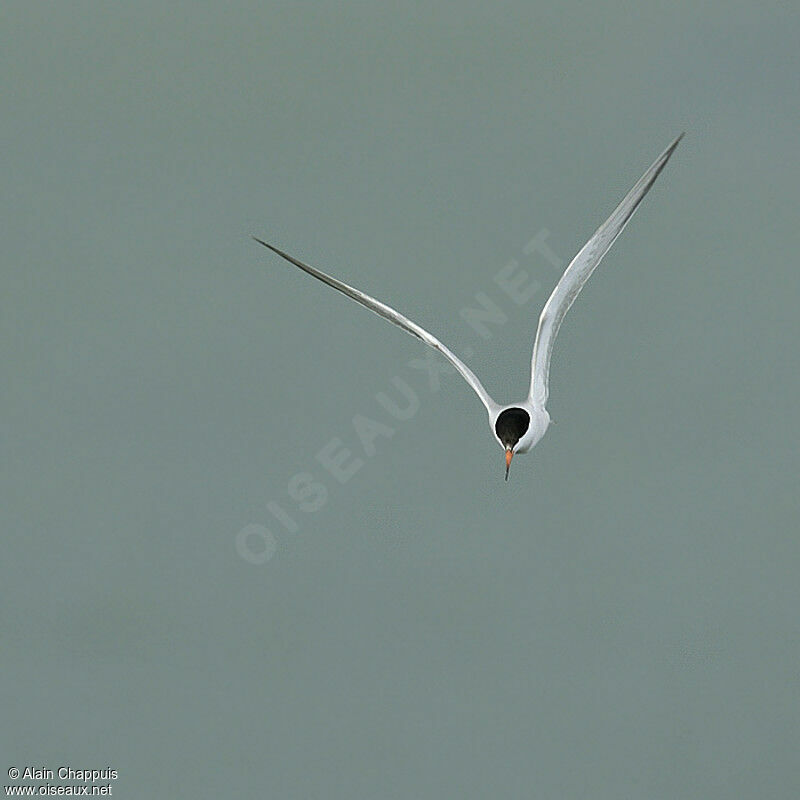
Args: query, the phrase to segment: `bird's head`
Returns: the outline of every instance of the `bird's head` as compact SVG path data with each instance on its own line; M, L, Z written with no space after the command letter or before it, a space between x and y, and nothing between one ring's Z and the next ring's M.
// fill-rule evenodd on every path
M494 429L497 440L503 448L505 453L505 479L508 480L510 465L515 452L525 452L520 447L521 442L530 429L531 415L524 409L517 407L511 407L502 411L495 421Z

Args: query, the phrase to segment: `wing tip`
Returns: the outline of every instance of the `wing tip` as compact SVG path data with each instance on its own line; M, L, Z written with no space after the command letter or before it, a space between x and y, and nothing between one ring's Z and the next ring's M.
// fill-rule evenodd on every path
M683 130L672 142L668 147L665 152L665 154L668 158L672 153L677 147L686 134Z
M263 246L267 247L268 249L275 250L275 248L269 244L258 237L254 235L251 234L251 238L255 241Z
M255 241L281 257L286 260L306 270L306 266L302 264L285 252L254 235L251 234L251 238Z

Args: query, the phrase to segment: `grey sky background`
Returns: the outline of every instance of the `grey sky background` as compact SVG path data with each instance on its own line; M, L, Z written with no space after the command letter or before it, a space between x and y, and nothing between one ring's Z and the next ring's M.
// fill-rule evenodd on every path
M796 755L800 724L798 592L798 158L797 16L787 4L442 2L429 9L370 3L71 3L5 3L0 54L2 173L2 558L0 562L0 767L115 768L114 796L195 798L241 795L276 798L789 798L800 794ZM681 129L688 133L636 216L570 311L555 347L549 409L557 423L532 453L514 460L510 482L478 401L456 375L442 375L439 392L408 361L427 357L422 345L281 262L247 238L257 234L400 308L467 359L498 400L524 392L536 318L560 271L523 246L540 231L566 263L655 157ZM461 317L480 291L501 304L509 320L484 341ZM523 307L504 300L493 278L513 258L541 288ZM315 455L336 437L365 464L344 486L324 470ZM409 421L393 421L375 399L397 376L415 390L420 408ZM302 511L288 485L304 472L326 489L317 511ZM393 428L366 456L352 425L358 413ZM258 565L237 552L237 532L261 525L246 541ZM291 518L294 532L275 519L275 503Z

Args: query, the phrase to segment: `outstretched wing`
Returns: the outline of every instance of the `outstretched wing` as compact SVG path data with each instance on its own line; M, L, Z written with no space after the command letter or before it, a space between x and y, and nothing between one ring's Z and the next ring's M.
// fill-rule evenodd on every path
M626 225L653 184L680 141L684 134L682 132L656 160L642 176L606 221L600 227L568 266L544 307L540 317L533 351L531 371L530 402L539 407L544 407L548 397L549 370L554 341L566 313L590 276Z
M297 267L389 321L443 354L459 372L476 393L490 414L498 408L474 373L438 339L421 327L391 307L309 265L298 260L277 248L254 236L253 239Z

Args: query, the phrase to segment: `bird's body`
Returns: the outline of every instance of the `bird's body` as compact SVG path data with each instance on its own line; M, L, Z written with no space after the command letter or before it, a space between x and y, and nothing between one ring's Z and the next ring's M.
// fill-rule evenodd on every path
M492 433L505 452L506 480L513 454L528 452L541 440L551 422L546 408L549 391L549 373L553 344L564 316L586 282L634 213L682 138L681 133L647 170L622 201L570 263L549 298L540 316L533 350L529 395L521 402L504 405L495 402L469 367L434 336L391 307L299 260L254 236L256 241L296 266L421 340L444 355L473 389L487 410Z

